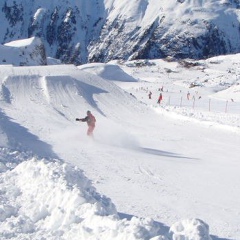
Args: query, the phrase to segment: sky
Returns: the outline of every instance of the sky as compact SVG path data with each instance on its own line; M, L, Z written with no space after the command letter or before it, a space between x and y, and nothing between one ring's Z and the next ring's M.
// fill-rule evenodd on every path
M240 80L239 76L240 55L221 56L197 62L186 61L178 62L163 60L98 63L79 66L62 65L16 67L1 64L0 117L0 232L1 239L105 239L198 240L227 240L240 239L239 206L240 191L238 185L240 178L239 172L240 138ZM87 110L91 111L97 120L93 138L87 137L87 124L74 119L86 117ZM161 92L163 96L161 103L156 103ZM149 100L149 91L153 94Z

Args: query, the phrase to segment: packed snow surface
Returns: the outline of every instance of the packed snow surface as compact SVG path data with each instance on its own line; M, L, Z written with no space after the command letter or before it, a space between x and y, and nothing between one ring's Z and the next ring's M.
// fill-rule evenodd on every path
M113 62L106 64L88 64L77 67L70 65L60 65L24 67L0 66L1 79L0 102L0 239L72 239L105 239L200 240L225 240L240 239L239 205L240 191L238 184L240 180L240 100L239 75L240 55L231 55L196 62L190 61L176 62L160 60L149 61ZM83 122L76 122L75 118L84 118L88 109L92 112L97 120L93 138L86 137L87 125ZM161 102L157 103L160 92L164 96Z

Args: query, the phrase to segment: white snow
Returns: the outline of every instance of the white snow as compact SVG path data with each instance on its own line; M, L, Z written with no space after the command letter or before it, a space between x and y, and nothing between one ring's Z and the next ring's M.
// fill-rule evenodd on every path
M196 66L186 68L187 64L161 60L118 63L114 61L107 64L90 64L77 67L70 65L59 65L26 67L0 66L1 79L0 104L0 239L72 239L105 239L199 240L225 240L240 239L239 206L240 191L238 185L240 178L239 170L240 140L240 111L239 76L240 54L209 59L197 62L188 61ZM86 136L86 123L76 122L75 118L85 116L87 110L91 110L97 120L93 140ZM159 105L157 101L162 86L163 102ZM148 98L148 92L152 91L152 99ZM191 97L187 101L188 91Z
M22 66L20 65L29 66L46 65L47 60L45 59L46 57L42 55L39 49L39 48L43 47L42 41L37 37L30 37L32 38L18 40L7 43L3 45L0 44L0 64L5 65L7 65ZM44 51L43 48L42 51Z
M32 38L18 40L14 41L4 44L5 46L9 46L17 48L21 47L25 47L32 44L37 38L33 37L30 37Z

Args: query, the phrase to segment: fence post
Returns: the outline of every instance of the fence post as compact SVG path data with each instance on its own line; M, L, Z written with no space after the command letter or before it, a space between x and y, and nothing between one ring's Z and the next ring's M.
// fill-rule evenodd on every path
M181 95L180 106L181 108L182 106L182 99L183 97Z
M225 112L226 114L228 106L228 101L226 101Z

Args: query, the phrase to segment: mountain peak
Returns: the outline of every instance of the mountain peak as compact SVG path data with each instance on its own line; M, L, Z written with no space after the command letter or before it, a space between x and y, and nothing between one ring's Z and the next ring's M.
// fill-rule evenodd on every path
M13 41L0 46L1 55L0 58L0 63L5 65L6 64L10 64L16 66L26 66L43 65L47 65L47 61L46 57L45 48L40 38L34 37L32 37L32 38Z

